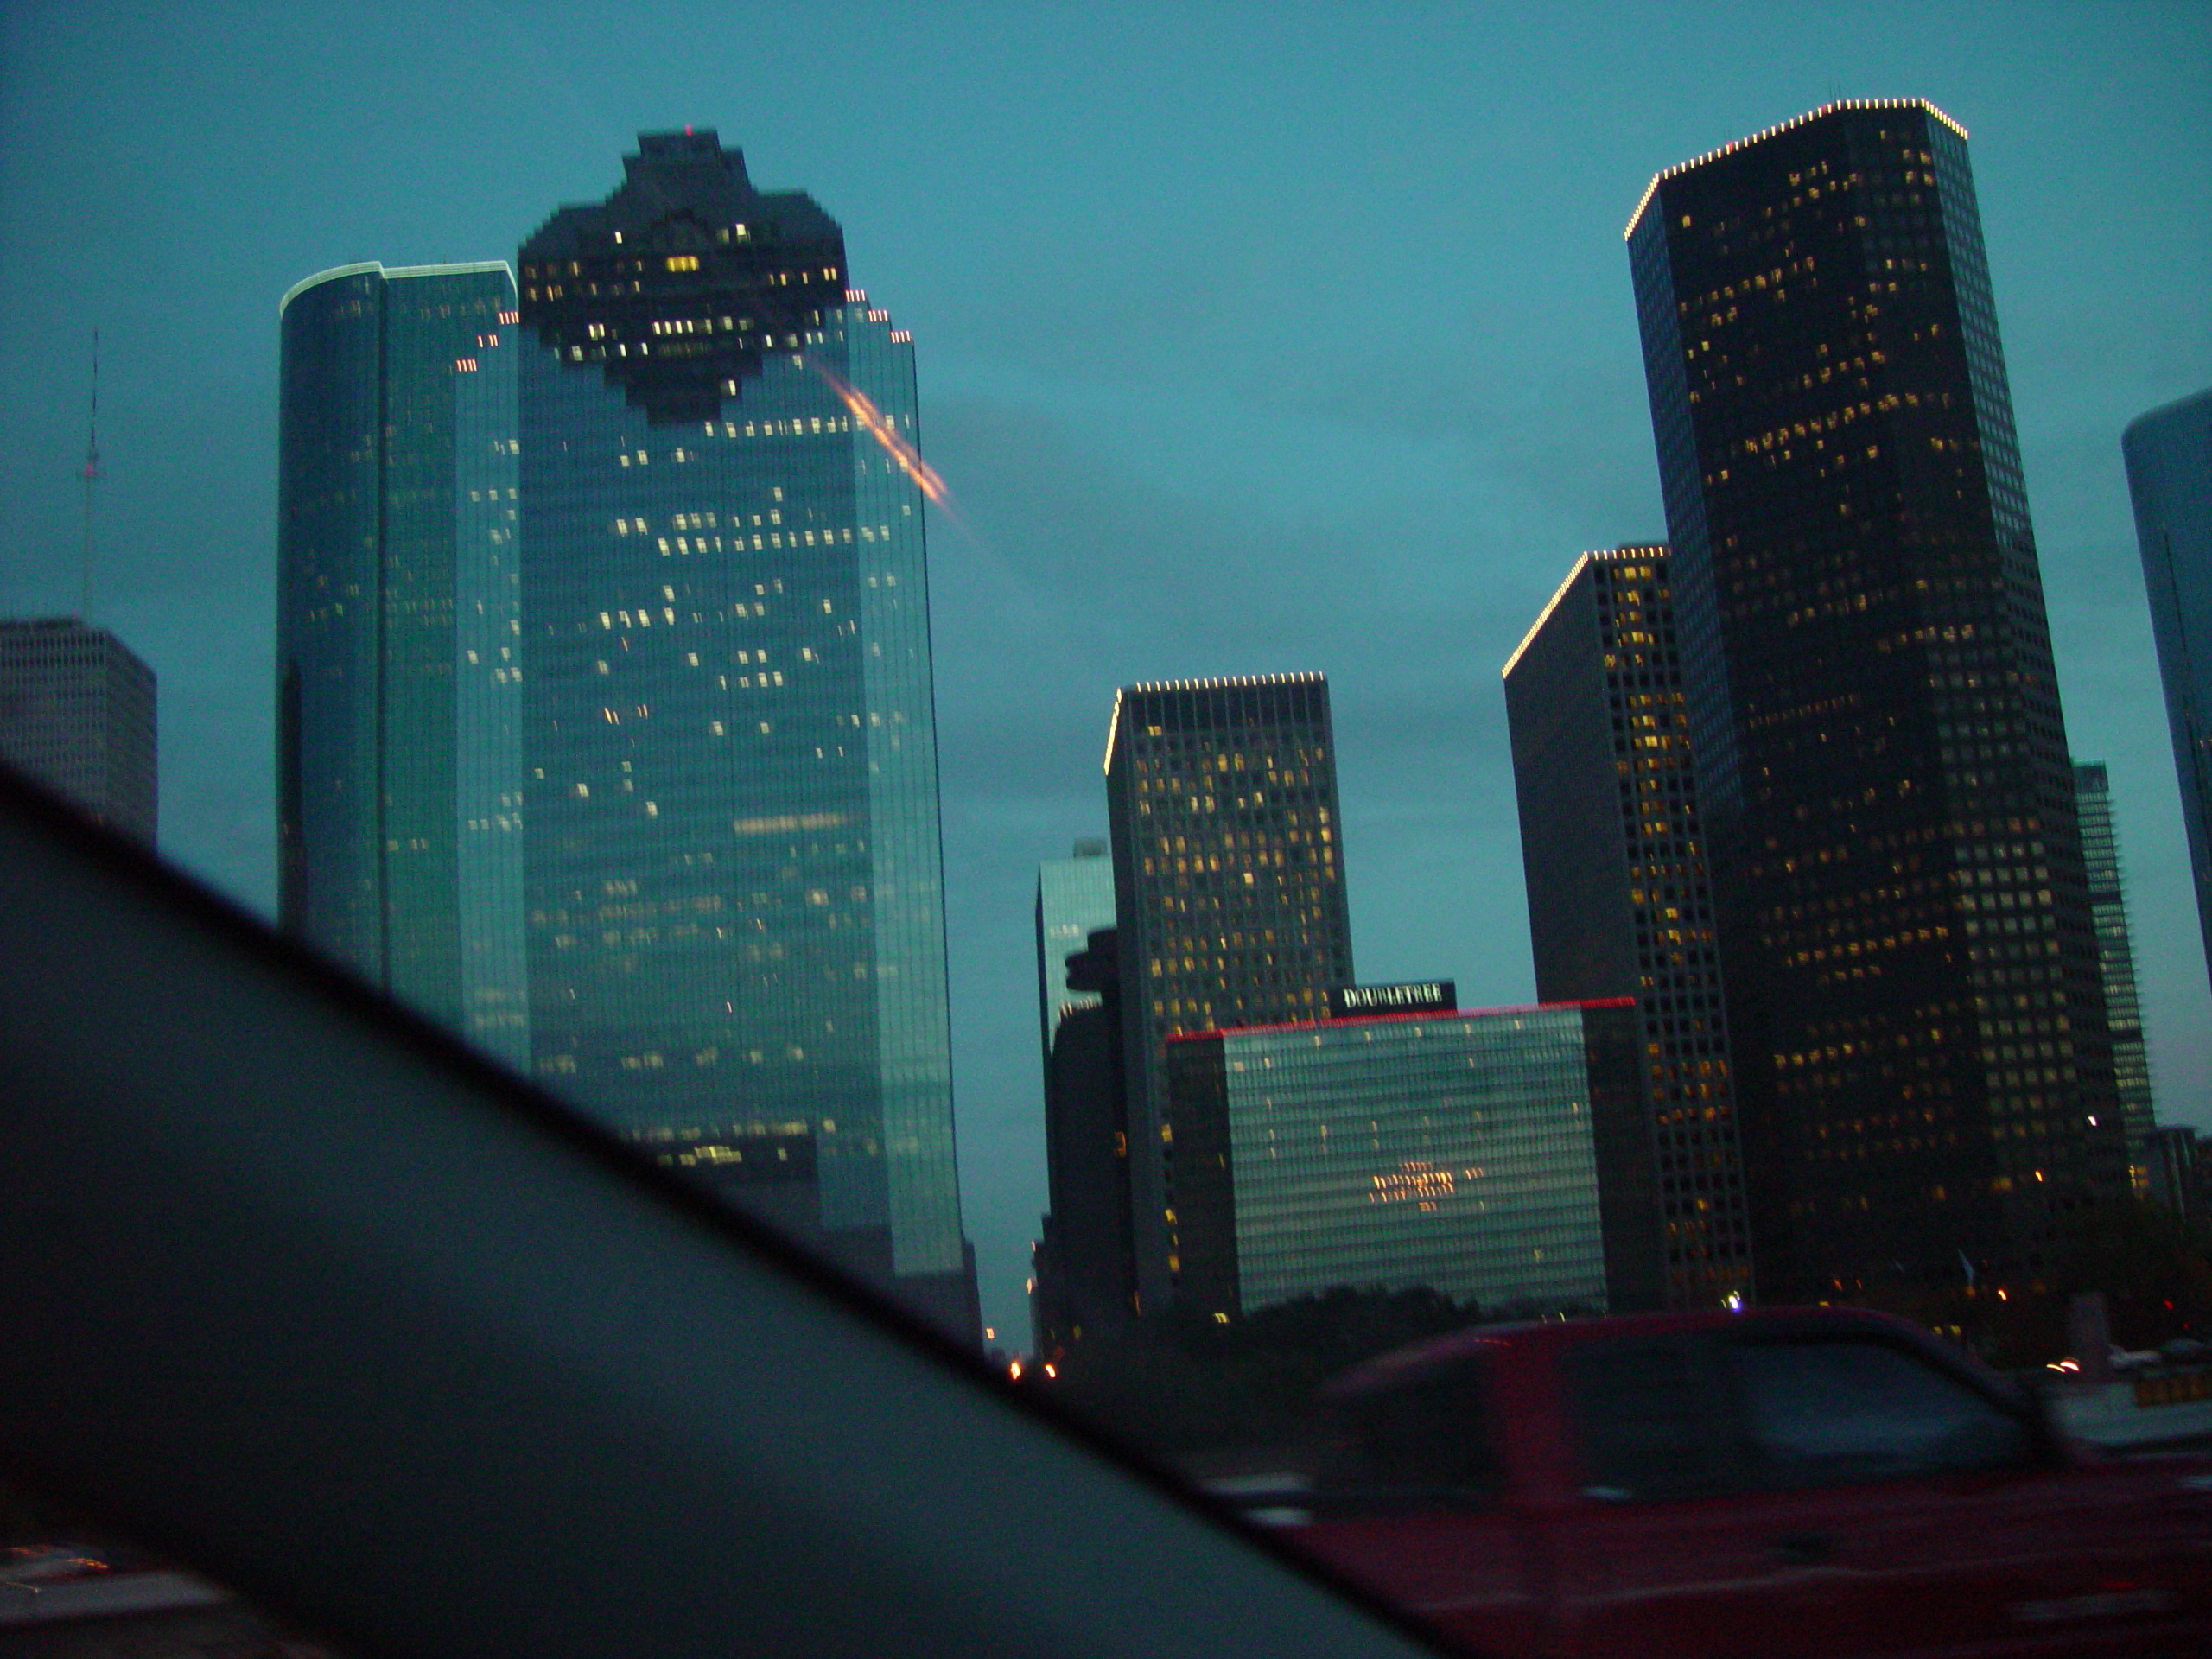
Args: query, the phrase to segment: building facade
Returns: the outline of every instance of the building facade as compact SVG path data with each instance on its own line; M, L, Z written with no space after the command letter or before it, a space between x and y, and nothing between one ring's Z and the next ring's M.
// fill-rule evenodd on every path
M2209 970L2212 970L2212 389L2145 414L2130 425L2123 435L2123 447L2165 700Z
M423 1013L518 1067L530 1053L520 920L522 835L515 284L504 263L388 269L372 263L325 270L296 285L281 302L277 702L279 925Z
M112 634L73 618L0 620L0 759L48 785L100 822L152 848L158 829L158 766L156 676Z
M2107 767L2102 763L2079 763L2074 767L2077 810L2098 944L2117 1095L2129 1143L2131 1175L2136 1192L2143 1192L2146 1179L2144 1147L2156 1123L2149 1057L2133 958L2119 842Z
M1071 858L1044 861L1039 865L1034 914L1042 1059L1049 1070L1055 1034L1065 1013L1097 1003L1097 993L1075 989L1069 980L1070 958L1085 950L1091 932L1115 925L1113 868L1106 841L1088 838L1076 842Z
M1070 984L1084 1002L1069 1008L1054 1034L1046 1078L1046 1149L1050 1208L1033 1255L1033 1315L1039 1353L1046 1354L1129 1321L1137 1311L1129 1103L1125 1071L1124 1014L1117 931L1110 927L1096 930L1066 966Z
M524 698L524 907L536 1075L669 1157L695 1143L769 1147L810 1136L823 1243L956 1328L972 1308L955 1168L938 785L923 514L935 478L919 459L912 340L849 283L840 227L804 194L759 191L712 131L642 135L622 184L603 203L559 209L520 249Z
M1720 1306L1752 1294L1752 1263L1720 963L1677 645L1667 549L1634 546L1583 555L1503 670L1538 997L1547 1002L1633 997L1643 1043L1648 1154L1657 1183L1669 1306Z
M1125 1070L1135 1147L1131 1161L1139 1296L1146 1310L1171 1302L1180 1257L1166 1197L1175 1151L1166 1114L1166 1040L1175 1033L1319 1018L1328 988L1353 979L1328 684L1317 673L1137 684L1117 692L1105 761L1124 1013Z
M1722 951L1756 1262L1769 1300L1853 1294L1885 1281L1955 1283L1962 1255L1998 1277L2041 1267L2063 1211L2120 1190L2126 1162L2060 702L1963 128L1922 100L1834 104L1656 176L1626 229L1667 515L1676 627Z
M1177 1149L1170 1193L1182 1246L1178 1303L1233 1319L1275 1303L1343 1286L1395 1291L1424 1287L1491 1310L1535 1314L1650 1308L1661 1295L1635 1008L1624 1000L1589 1005L1382 1015L1177 1035L1169 1039L1170 1122Z

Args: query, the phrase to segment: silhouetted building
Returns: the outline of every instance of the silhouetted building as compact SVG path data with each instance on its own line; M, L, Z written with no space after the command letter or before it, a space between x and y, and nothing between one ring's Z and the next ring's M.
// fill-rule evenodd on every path
M1087 1001L1067 1009L1055 1034L1047 1068L1046 1132L1050 1211L1034 1256L1033 1314L1039 1352L1046 1352L1127 1322L1135 1313L1135 1265L1132 1211L1128 1099L1126 1085L1117 934L1111 927L1091 931L1086 947L1065 964L1068 986Z
M2149 1058L2134 966L2121 863L2107 766L2101 763L2078 763L2074 768L2078 818L2098 942L2108 1027L2112 1042L2116 1090L2129 1142L2132 1176L2139 1192L2144 1184L2142 1142L2156 1126Z
M1328 987L1353 980L1327 683L1318 673L1139 684L1118 691L1105 757L1122 987L1139 1296L1147 1310L1172 1300L1179 1255L1166 1198L1175 1148L1167 1137L1164 1074L1166 1038L1179 1033L1319 1018Z
M1625 999L1608 1002L1467 1012L1433 1011L1179 1034L1168 1039L1169 1120L1177 1151L1170 1194L1182 1250L1178 1304L1229 1318L1340 1286L1395 1291L1424 1287L1494 1310L1624 1312L1658 1307L1664 1294L1634 1008Z
M2205 1150L2196 1130L2185 1125L2153 1128L2140 1143L2145 1170L2144 1195L2180 1216L2202 1217L2205 1209Z
M1640 546L1583 555L1503 669L1537 993L1545 1002L1634 997L1641 1029L1649 1116L1644 1140L1657 1186L1669 1306L1719 1306L1751 1292L1752 1266L1719 961L1664 547Z
M2212 967L2212 389L2152 411L2130 424L2123 436L2123 446L2168 715L2208 967Z
M912 340L849 283L841 229L804 194L756 190L738 154L709 131L642 135L621 185L601 204L562 207L520 249L520 395L526 930L535 1074L638 1139L710 1140L760 1123L800 1126L812 1137L820 1219L827 1233L873 1236L906 1297L956 1330L973 1306L955 1169L938 802L923 512L934 476L919 459Z
M1627 227L1666 508L1676 628L1719 938L1760 1289L1770 1300L1837 1295L1879 1281L1955 1281L1961 1253L1997 1274L2035 1270L2051 1244L2060 1211L2120 1190L2126 1159L2060 702L1963 129L1923 100L1834 104L1656 176Z
M1064 1015L1072 1009L1096 1005L1097 993L1075 990L1069 982L1070 960L1086 949L1086 943L1094 931L1115 925L1112 867L1107 841L1090 838L1075 842L1071 858L1043 861L1039 866L1035 907L1041 1056L1048 1071L1055 1033Z
M325 270L298 283L282 300L277 624L279 925L402 1001L519 1068L528 1064L529 1041L522 938L521 655L518 626L517 339L513 277L503 263L386 269L374 262Z
M73 618L0 620L0 759L51 787L99 822L152 847L157 839L158 771L156 676L111 633Z

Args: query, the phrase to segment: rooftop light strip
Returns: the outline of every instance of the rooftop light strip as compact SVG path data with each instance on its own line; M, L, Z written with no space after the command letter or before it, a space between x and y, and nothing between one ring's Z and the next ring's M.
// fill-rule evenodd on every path
M1240 689L1267 685L1319 683L1326 677L1319 671L1301 671L1285 674L1228 677L1205 679L1140 683L1126 690L1139 694L1170 693Z
M1522 657L1542 629L1589 562L1599 555L1586 552L1580 556L1565 579L1535 620L1501 671L1501 678L1508 678Z
M1838 99L1745 137L1739 138L1654 175L1623 231L1624 241L1631 238L1652 198L1663 182L1688 171L1821 118L1840 111L1859 110L1916 109L1923 111L1951 129L1963 141L1969 137L1967 128L1942 110L1925 99Z

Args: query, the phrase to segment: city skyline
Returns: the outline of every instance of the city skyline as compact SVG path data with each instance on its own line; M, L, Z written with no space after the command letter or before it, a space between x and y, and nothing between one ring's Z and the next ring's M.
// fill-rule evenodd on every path
M923 448L955 492L967 530L940 517L935 543L957 1073L968 1204L999 1325L1014 1321L1042 1185L1033 1049L1035 862L1096 833L1098 699L1115 683L1314 664L1335 687L1357 959L1371 979L1452 975L1471 1003L1525 1001L1531 988L1496 669L1577 550L1662 532L1618 229L1649 173L1842 94L1924 92L1968 125L2075 749L2107 760L2126 846L2153 1061L2165 1121L2201 1122L2212 1027L2176 808L2117 441L2127 420L2212 384L2212 344L2196 298L2207 258L2206 182L2161 159L2207 129L2206 46L2192 10L2139 10L2094 29L2059 10L1954 16L1938 39L1892 16L1772 24L1712 76L1694 12L1662 39L1594 17L1546 35L1476 18L1380 31L1300 19L1255 53L1235 21L1137 17L1071 34L968 14L859 33L852 60L737 89L709 71L712 28L487 31L430 15L348 33L341 66L303 14L243 50L219 29L168 32L158 80L129 19L73 20L31 8L7 22L10 465L5 603L19 613L74 606L88 336L102 326L102 445L92 620L127 637L162 676L165 845L184 863L266 912L274 900L269 617L275 296L297 275L349 258L474 259L512 245L550 201L586 197L638 128L717 123L766 177L799 179L861 237L864 270L927 351ZM358 152L325 141L368 98L449 111ZM1160 29L1217 69L1211 100L1185 98L1174 61L1135 46ZM804 61L806 29L747 24L747 54ZM101 200L90 253L43 232ZM1380 215L1403 229L1393 244L1311 232ZM1220 223L1200 257L1174 227L1191 211Z

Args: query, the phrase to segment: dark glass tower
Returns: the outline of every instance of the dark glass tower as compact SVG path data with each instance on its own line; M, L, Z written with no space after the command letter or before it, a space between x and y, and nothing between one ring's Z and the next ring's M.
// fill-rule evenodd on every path
M2169 721L2208 966L2212 969L2212 391L2206 391L2146 414L2130 424L2123 436L2124 452Z
M278 658L279 925L404 1001L519 1067L529 1055L521 927L520 640L518 637L515 288L507 265L495 263L388 270L372 263L324 271L297 284L281 302Z
M1130 1122L1136 1142L1131 1160L1139 1296L1147 1310L1171 1300L1180 1258L1170 1211L1165 1043L1173 1033L1322 1018L1329 987L1351 983L1353 972L1327 682L1316 673L1131 685L1117 693L1106 760Z
M158 804L156 675L111 633L72 617L0 620L0 758L70 798L96 819L151 847L156 840Z
M1889 1281L1957 1282L1962 1255L1999 1274L2035 1269L2062 1210L2118 1191L2126 1168L2096 950L2057 689L1963 129L1924 101L1833 105L1656 177L1627 228L1669 534L1684 687L1710 847L1760 1287L1770 1300L1856 1293Z
M527 927L535 1070L542 1079L680 1163L688 1147L809 1148L823 1243L957 1325L969 1321L954 1147L923 500L936 481L915 453L917 402L911 340L849 286L840 228L804 194L759 191L712 131L644 135L612 196L556 212L520 249L522 499Z
M2131 1177L2139 1193L2145 1190L2148 1180L2145 1147L2156 1123L2147 1046L2133 960L2121 861L2107 770L2102 763L2077 763L2075 768L2077 810L2097 936L2118 1096L2130 1148Z
M1648 1115L1637 1151L1657 1192L1666 1303L1673 1306L1718 1306L1751 1291L1751 1261L1719 951L1680 668L1668 550L1634 546L1584 555L1503 669L1537 992L1545 1003L1633 997Z

